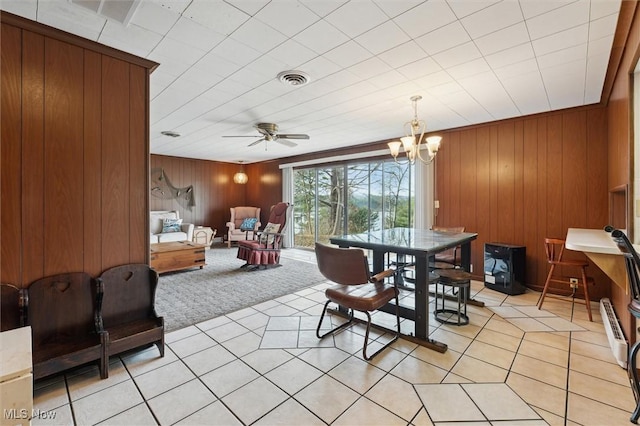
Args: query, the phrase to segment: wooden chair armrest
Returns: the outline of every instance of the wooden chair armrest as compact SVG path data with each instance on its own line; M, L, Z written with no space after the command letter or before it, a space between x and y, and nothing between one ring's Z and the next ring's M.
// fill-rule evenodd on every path
M370 281L371 283L379 282L383 281L386 278L394 275L396 270L392 269L388 269L388 270L383 271L371 276Z

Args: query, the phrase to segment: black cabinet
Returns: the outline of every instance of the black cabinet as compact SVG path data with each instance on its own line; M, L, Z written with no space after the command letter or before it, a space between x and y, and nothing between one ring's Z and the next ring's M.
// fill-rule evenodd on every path
M526 251L526 247L514 245L497 243L486 243L484 247L484 265L485 287L507 294L512 295L523 294L526 290L525 283Z

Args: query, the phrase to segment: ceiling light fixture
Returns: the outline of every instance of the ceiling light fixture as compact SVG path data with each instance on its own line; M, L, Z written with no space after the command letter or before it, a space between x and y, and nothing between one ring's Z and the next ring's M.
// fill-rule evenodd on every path
M424 120L418 120L417 115L417 101L422 100L421 96L417 95L410 98L412 102L414 111L414 118L410 121L404 123L405 136L400 138L400 141L389 142L388 144L391 154L396 162L400 151L400 147L402 146L410 163L414 165L416 157L426 164L431 163L435 157L439 149L442 136L435 136L426 137L426 147L428 151L429 159L424 159L421 154L421 146L426 128L426 124Z
M173 131L161 131L160 133L163 135L175 138L182 136L178 133Z
M289 71L285 71L281 72L277 75L277 79L283 83L294 86L301 86L306 84L310 81L310 77L305 73L301 71L291 70Z
M233 179L233 181L237 184L246 184L248 181L248 177L246 173L244 173L243 162L239 160L240 166L240 170L234 174Z

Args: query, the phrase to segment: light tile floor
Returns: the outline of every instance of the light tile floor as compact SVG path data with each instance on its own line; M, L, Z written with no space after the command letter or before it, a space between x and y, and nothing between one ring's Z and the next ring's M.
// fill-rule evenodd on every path
M472 282L472 296L485 302L486 308L469 306L470 325L460 327L430 322L431 337L449 345L444 355L401 339L370 362L363 361L361 352L364 328L361 324L319 341L314 332L322 308L326 283L166 334L166 355L162 359L154 346L110 359L110 378L101 381L96 366L84 367L35 382L34 406L37 415L32 424L67 425L174 425L358 425L362 424L403 425L626 425L635 404L625 371L618 366L610 350L596 304L593 308L594 322L587 321L585 306L554 300L545 301L545 311L576 326L564 331L527 331L499 315L523 311L531 317L539 292L511 297L485 288L480 282ZM314 262L313 252L285 250L284 256ZM390 337L383 332L373 331L372 351ZM377 312L374 317L379 324L390 324L389 315ZM403 303L412 304L413 293L403 291ZM411 321L403 320L403 330L412 329Z

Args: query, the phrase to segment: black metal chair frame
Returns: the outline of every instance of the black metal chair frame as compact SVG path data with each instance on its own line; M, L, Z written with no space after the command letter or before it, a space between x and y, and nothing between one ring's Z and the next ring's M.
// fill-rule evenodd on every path
M640 319L640 257L627 236L620 230L607 226L604 231L610 232L613 239L622 253L624 257L629 286L632 294L632 300L628 306L628 310L636 319ZM640 339L629 349L627 361L627 372L636 403L636 407L630 418L631 422L637 424L640 414L640 381L637 369L637 356L640 349Z
M367 348L369 340L370 329L372 323L369 311L355 309L351 307L347 307L349 311L349 315L347 321L332 329L323 334L320 334L321 327L328 308L332 300L327 300L324 306L316 331L316 336L321 339L327 336L345 328L352 324L354 320L354 310L365 313L367 319L366 332L365 332L363 348L363 358L368 361L372 359L381 352L393 343L400 337L401 331L399 311L399 293L397 285L394 280L395 294L395 313L397 326L397 330L393 338L371 355L367 357ZM372 276L370 274L367 256L363 255L364 262L363 266L369 276L369 283L378 283L383 282L385 278L395 275L395 270L386 270ZM352 266L357 267L357 265Z

